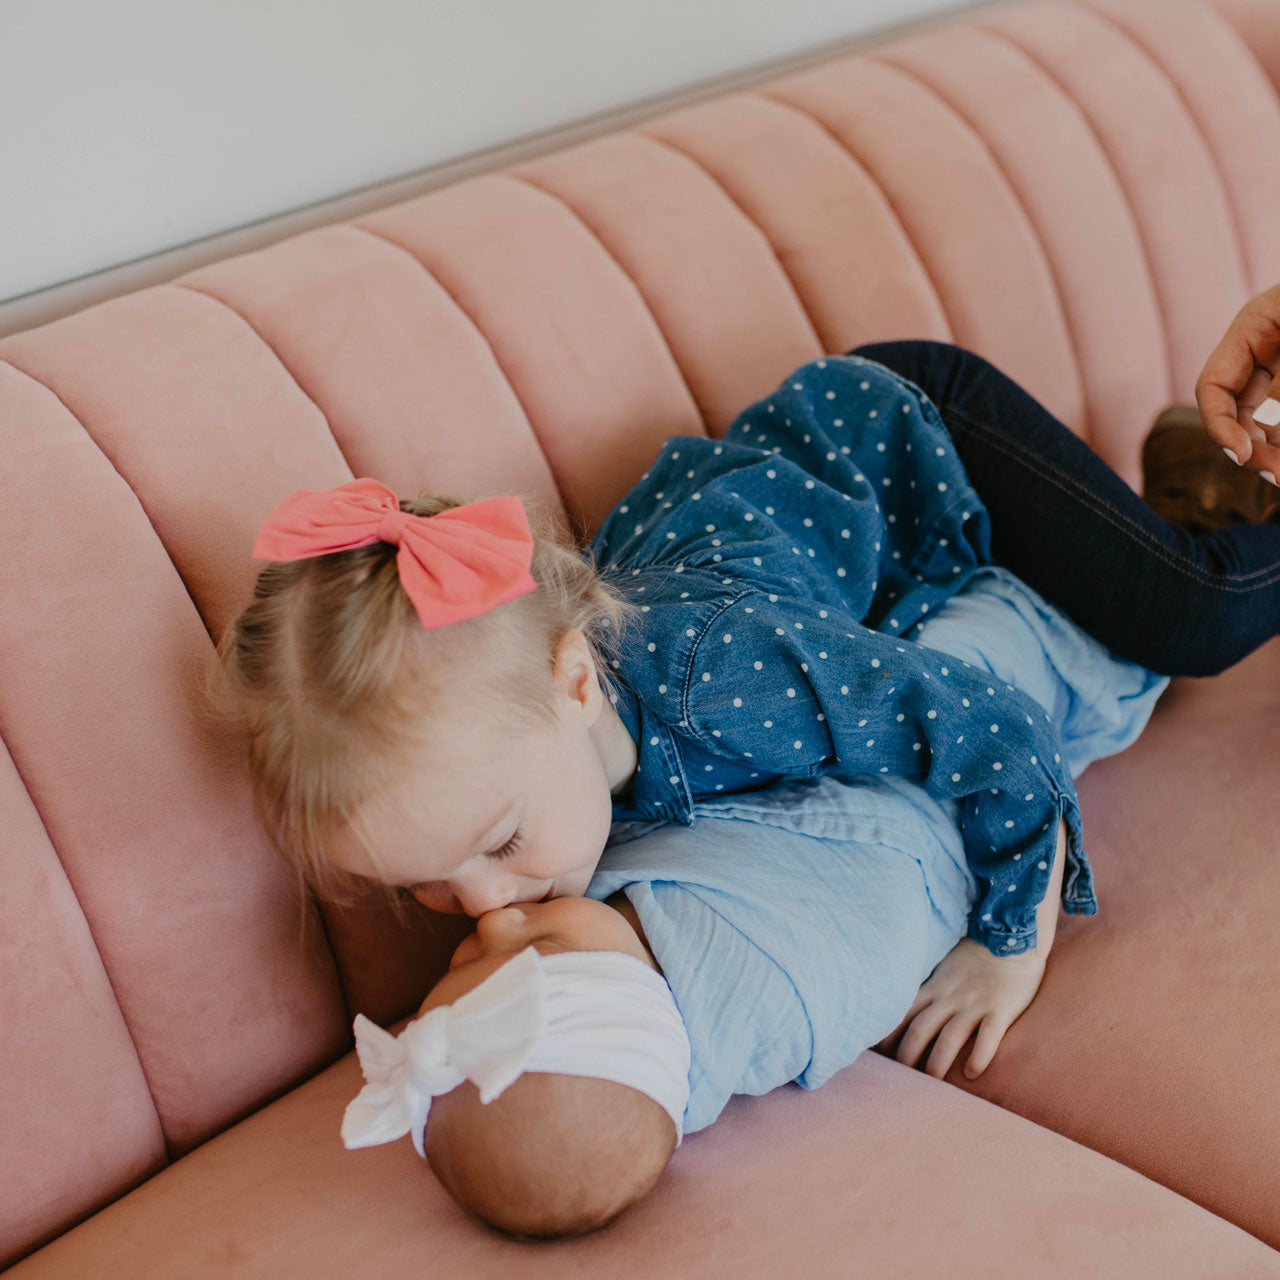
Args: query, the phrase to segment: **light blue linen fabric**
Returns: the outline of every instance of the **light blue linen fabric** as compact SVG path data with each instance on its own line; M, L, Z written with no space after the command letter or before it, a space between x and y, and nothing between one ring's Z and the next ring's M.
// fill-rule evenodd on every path
M733 1093L762 1094L791 1080L815 1088L896 1027L931 971L962 936L981 887L966 858L955 799L932 795L916 782L893 776L831 773L781 781L763 790L698 800L695 824L626 820L616 823L588 895L601 899L622 888L631 900L688 1028L693 1051L686 1133L713 1122ZM919 640L1028 693L1052 715L1073 778L1095 759L1123 749L1139 734L1168 679L1115 658L1006 570L984 568L922 628Z

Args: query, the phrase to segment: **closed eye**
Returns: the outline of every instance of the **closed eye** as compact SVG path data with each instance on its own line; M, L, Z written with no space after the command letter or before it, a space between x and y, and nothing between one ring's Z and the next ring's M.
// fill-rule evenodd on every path
M523 837L521 829L517 828L510 839L498 849L491 851L488 856L497 859L510 858L520 847Z
M509 858L515 854L522 844L523 834L521 829L517 828L510 839L497 849L491 851L485 856L499 860ZM405 902L415 902L414 893L419 890L427 887L428 882L407 886L397 886L394 891L397 898Z

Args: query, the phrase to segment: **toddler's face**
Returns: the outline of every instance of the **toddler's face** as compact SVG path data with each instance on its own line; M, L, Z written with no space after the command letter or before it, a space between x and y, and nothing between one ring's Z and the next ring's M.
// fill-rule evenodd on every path
M553 722L532 727L457 714L441 716L441 723L459 727L439 735L426 756L356 815L367 844L363 845L348 832L337 855L338 866L353 874L400 887L423 904L439 911L477 915L514 903L531 903L584 893L607 841L612 817L612 789L634 772L634 744L601 690L590 656L578 633L563 645L556 671Z

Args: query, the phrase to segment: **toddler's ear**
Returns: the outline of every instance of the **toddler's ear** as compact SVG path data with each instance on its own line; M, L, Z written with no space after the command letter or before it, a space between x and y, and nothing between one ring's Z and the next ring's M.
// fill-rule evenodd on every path
M571 627L561 637L556 646L553 658L553 680L557 688L580 703L592 721L598 716L603 697L591 648L582 631L576 627Z
M560 636L556 642L552 654L553 668L558 671L562 671L582 656L591 656L584 633L577 626L569 626Z

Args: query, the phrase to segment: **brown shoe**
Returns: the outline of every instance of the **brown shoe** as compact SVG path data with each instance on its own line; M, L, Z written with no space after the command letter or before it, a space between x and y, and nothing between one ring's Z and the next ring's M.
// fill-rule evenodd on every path
M1196 405L1173 405L1160 413L1146 438L1142 449L1143 497L1150 506L1166 520L1195 532L1212 532L1233 524L1280 523L1280 489L1246 468L1233 463L1205 431Z

